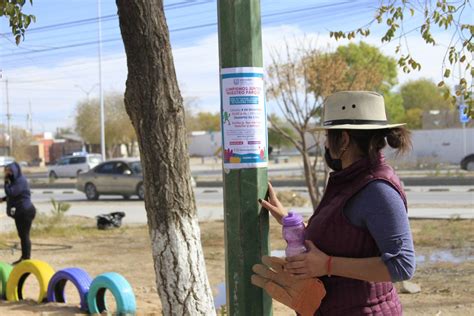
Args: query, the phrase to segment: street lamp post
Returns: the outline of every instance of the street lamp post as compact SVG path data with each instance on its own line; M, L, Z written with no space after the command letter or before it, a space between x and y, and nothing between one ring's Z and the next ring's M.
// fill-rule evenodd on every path
M99 0L97 2L98 27L98 48L99 70L99 80L100 102L100 114L101 136L101 153L104 160L106 159L105 142L105 124L104 101L103 91L102 78L102 48L101 44L102 38L101 15L101 1Z
M98 83L96 83L88 90L85 89L79 85L75 85L73 86L79 89L85 94L86 94L87 100L89 103L90 99L90 95L94 88L100 84Z

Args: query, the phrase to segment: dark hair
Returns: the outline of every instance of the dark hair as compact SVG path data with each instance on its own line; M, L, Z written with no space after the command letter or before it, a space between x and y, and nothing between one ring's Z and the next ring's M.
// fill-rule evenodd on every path
M371 161L375 161L378 157L379 153L387 144L391 147L397 149L396 154L404 154L411 150L412 146L410 135L410 131L403 127L396 127L398 128L370 130L345 130L348 133L351 139L361 151L364 155L369 157ZM344 130L338 129L330 129L328 132L328 144L330 149L334 152L338 152L342 142L342 133Z

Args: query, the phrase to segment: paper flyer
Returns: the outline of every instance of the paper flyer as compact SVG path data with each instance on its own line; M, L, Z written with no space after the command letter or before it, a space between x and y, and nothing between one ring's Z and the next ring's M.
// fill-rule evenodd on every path
M251 67L239 67L237 68L227 68L221 69L221 107L222 141L224 169L235 169L267 167L268 161L267 130L266 118L265 95L263 80L263 68Z

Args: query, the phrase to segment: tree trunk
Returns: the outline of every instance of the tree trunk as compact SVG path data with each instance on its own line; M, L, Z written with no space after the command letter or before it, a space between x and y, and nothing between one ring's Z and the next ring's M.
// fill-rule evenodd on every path
M308 153L304 152L302 155L304 169L305 175L305 180L308 191L312 205L314 211L318 205L319 203L319 194L317 186L317 179L315 178L315 174L312 170L312 166L311 159Z
M116 157L115 156L116 149L116 145L114 144L112 145L111 145L107 147L106 146L107 157L112 158Z
M305 180L308 191L313 209L315 209L319 203L319 193L317 185L317 176L316 171L313 167L309 153L308 147L304 136L304 132L300 133L302 143L302 147L300 152L302 156L303 164L304 168Z
M173 62L168 30L161 0L116 0L121 30L127 56L128 74L125 97L125 105L137 135L144 176L145 200L158 291L160 296L164 315L215 315L211 290L208 281L201 244L194 196L191 185L188 153L187 148L183 102L178 86Z

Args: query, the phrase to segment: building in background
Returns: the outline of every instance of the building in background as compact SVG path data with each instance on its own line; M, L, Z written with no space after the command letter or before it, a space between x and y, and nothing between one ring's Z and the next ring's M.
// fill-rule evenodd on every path
M61 139L54 139L53 134L49 132L40 134L34 135L34 140L31 144L29 152L30 152L30 159L29 163L34 166L43 166L55 163L60 158L66 155L70 155L75 152L79 152L84 150L84 142L78 135L63 135Z
M450 110L432 110L423 113L422 120L422 129L425 130L441 129L454 128L462 128L462 124L459 119L459 115L458 111ZM470 120L466 125L466 127L474 127L474 120Z

